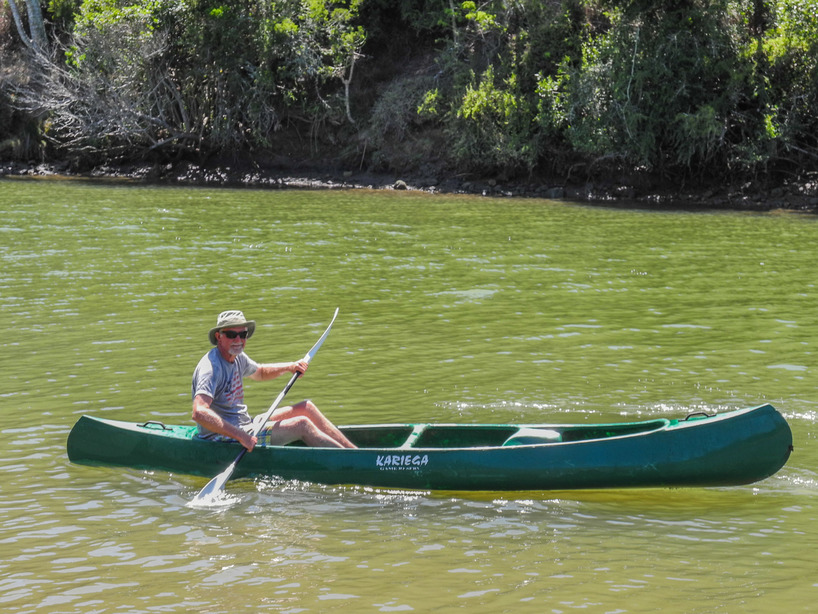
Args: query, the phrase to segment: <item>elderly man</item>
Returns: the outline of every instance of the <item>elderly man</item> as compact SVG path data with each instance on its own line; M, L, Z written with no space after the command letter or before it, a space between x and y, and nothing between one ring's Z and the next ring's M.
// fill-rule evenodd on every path
M258 438L251 435L253 422L244 404L243 377L259 381L273 379L285 373L306 372L309 363L304 360L288 363L259 364L244 353L246 343L255 330L255 322L246 320L242 312L233 310L219 313L216 326L209 331L210 343L215 346L199 362L193 374L192 387L193 406L192 418L198 425L199 437L220 440L236 440L250 452L260 442L269 445L283 445L300 439L309 446L330 447L355 447L318 409L311 401L305 400L295 405L276 409Z

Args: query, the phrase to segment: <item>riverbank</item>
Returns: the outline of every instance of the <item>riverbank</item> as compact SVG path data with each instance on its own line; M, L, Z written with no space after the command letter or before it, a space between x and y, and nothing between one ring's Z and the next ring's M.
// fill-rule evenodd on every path
M72 172L57 164L26 164L15 162L0 162L0 177L59 177L169 185L242 187L280 189L344 189L413 190L431 193L479 195L497 197L540 198L611 205L689 209L713 209L759 211L784 210L818 214L818 173L794 181L765 186L759 182L746 182L740 185L683 185L656 181L648 177L616 181L580 181L534 178L525 181L517 180L479 179L433 175L376 174L363 171L240 164L198 164L187 162L159 165L99 166L84 172Z

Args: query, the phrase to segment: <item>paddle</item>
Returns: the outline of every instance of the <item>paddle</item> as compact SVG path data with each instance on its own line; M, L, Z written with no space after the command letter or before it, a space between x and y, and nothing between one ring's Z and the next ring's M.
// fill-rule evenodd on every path
M232 463L222 472L209 481L207 485L201 490L191 502L193 505L200 504L205 500L220 492L247 451L244 447ZM302 372L296 371L292 376L287 384L261 419L256 421L252 431L253 437L257 436L265 426L270 417L298 378ZM328 335L340 309L336 308L333 318L327 328L319 339L303 358L309 363L315 355Z

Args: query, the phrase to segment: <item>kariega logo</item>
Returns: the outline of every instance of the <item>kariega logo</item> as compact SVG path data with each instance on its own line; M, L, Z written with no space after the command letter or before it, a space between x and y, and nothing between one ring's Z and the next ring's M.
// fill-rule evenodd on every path
M406 470L417 469L428 464L429 460L427 455L420 455L404 454L402 455L377 455L376 460L376 466L384 470Z

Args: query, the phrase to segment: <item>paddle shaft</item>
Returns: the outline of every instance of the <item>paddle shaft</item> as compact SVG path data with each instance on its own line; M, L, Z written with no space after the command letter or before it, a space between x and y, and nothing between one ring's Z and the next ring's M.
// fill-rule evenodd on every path
M194 498L193 503L199 502L222 489L231 476L237 465L247 452L247 448L243 448L234 460L224 471L213 478L208 483ZM256 421L251 434L256 437L266 425L270 417L298 378L302 373L297 371L292 376L287 384L261 419ZM304 360L309 363L315 355L328 335L340 310L336 308L332 319L327 328L319 339L305 356Z
M302 374L301 372L296 372L291 377L288 383L264 415L262 419L255 421L256 423L252 430L252 434L255 438L262 431L272 414L297 380ZM234 468L247 452L247 448L242 448L236 458L230 466Z

